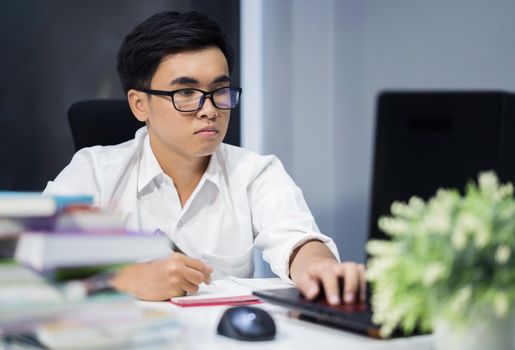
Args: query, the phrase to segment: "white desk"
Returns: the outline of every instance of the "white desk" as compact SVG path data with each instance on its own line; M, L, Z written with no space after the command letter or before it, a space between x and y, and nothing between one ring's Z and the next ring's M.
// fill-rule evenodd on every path
M231 339L218 335L216 329L222 314L227 307L195 307L181 308L167 302L151 302L135 301L138 306L162 310L175 316L186 330L186 336L179 346L172 346L166 348L194 350L238 350L243 349L290 350L321 350L318 348L345 350L352 349L427 350L432 349L432 336L421 336L408 338L388 340L377 340L336 329L334 329L288 317L286 309L268 304L257 305L269 311L276 322L277 328L277 335L275 340L262 342L244 342ZM7 298L4 302L11 300L6 296L12 296L13 292L6 281L9 277L14 278L14 284L24 271L13 270L12 266L0 267L0 272L4 271L0 291L4 290L3 298ZM41 292L36 282L36 292ZM0 350L3 344L0 340ZM158 345L157 349L164 349Z
M175 315L186 328L187 332L185 343L185 348L189 350L233 350L246 349L287 350L319 350L319 348L344 350L353 349L368 349L409 350L413 349L422 350L429 350L433 348L432 335L420 336L387 340L378 340L331 328L295 319L288 317L286 309L268 304L257 305L270 312L277 324L277 335L275 340L260 342L246 342L234 340L217 334L216 329L222 314L226 307L211 306L207 307L197 307L181 308L165 302L137 302L144 307L155 308L167 311Z

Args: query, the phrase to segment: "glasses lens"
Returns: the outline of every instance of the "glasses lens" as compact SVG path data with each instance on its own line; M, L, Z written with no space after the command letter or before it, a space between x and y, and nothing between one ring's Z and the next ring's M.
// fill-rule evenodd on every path
M223 109L229 109L234 108L238 105L239 101L239 94L240 94L239 90L235 88L225 87L226 88L221 88L214 91L212 96L215 104L218 108Z
M189 111L193 111L198 110L200 106L200 102L203 98L203 92L193 89L183 89L176 91L173 95L173 102L177 110L186 112Z

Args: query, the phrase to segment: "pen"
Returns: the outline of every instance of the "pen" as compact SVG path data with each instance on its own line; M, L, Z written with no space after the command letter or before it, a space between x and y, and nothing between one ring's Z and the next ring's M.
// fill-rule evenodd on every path
M175 252L181 253L185 254L182 251L172 239L164 232L160 229L156 229L154 232L154 235L160 236L168 238L169 241L170 249Z

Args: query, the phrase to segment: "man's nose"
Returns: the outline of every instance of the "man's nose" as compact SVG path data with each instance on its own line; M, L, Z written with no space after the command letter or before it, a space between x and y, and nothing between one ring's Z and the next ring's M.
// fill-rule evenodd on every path
M216 118L218 114L218 110L215 106L212 101L212 97L210 96L206 96L204 100L204 102L201 108L197 113L197 117L202 118L206 118L211 119Z

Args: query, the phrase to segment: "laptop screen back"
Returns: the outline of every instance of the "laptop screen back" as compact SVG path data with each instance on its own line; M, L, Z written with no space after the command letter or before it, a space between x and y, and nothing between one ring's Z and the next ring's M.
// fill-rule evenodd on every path
M495 169L502 180L514 180L513 158L508 155L514 152L507 144L510 139L514 139L515 129L508 126L515 121L513 113L514 95L500 92L385 92L378 97L376 119L375 152L369 230L369 238L386 238L378 228L377 223L379 217L390 213L391 203L396 200L406 201L414 195L427 199L433 195L439 187L464 189L466 183L470 180L476 180L479 171Z

